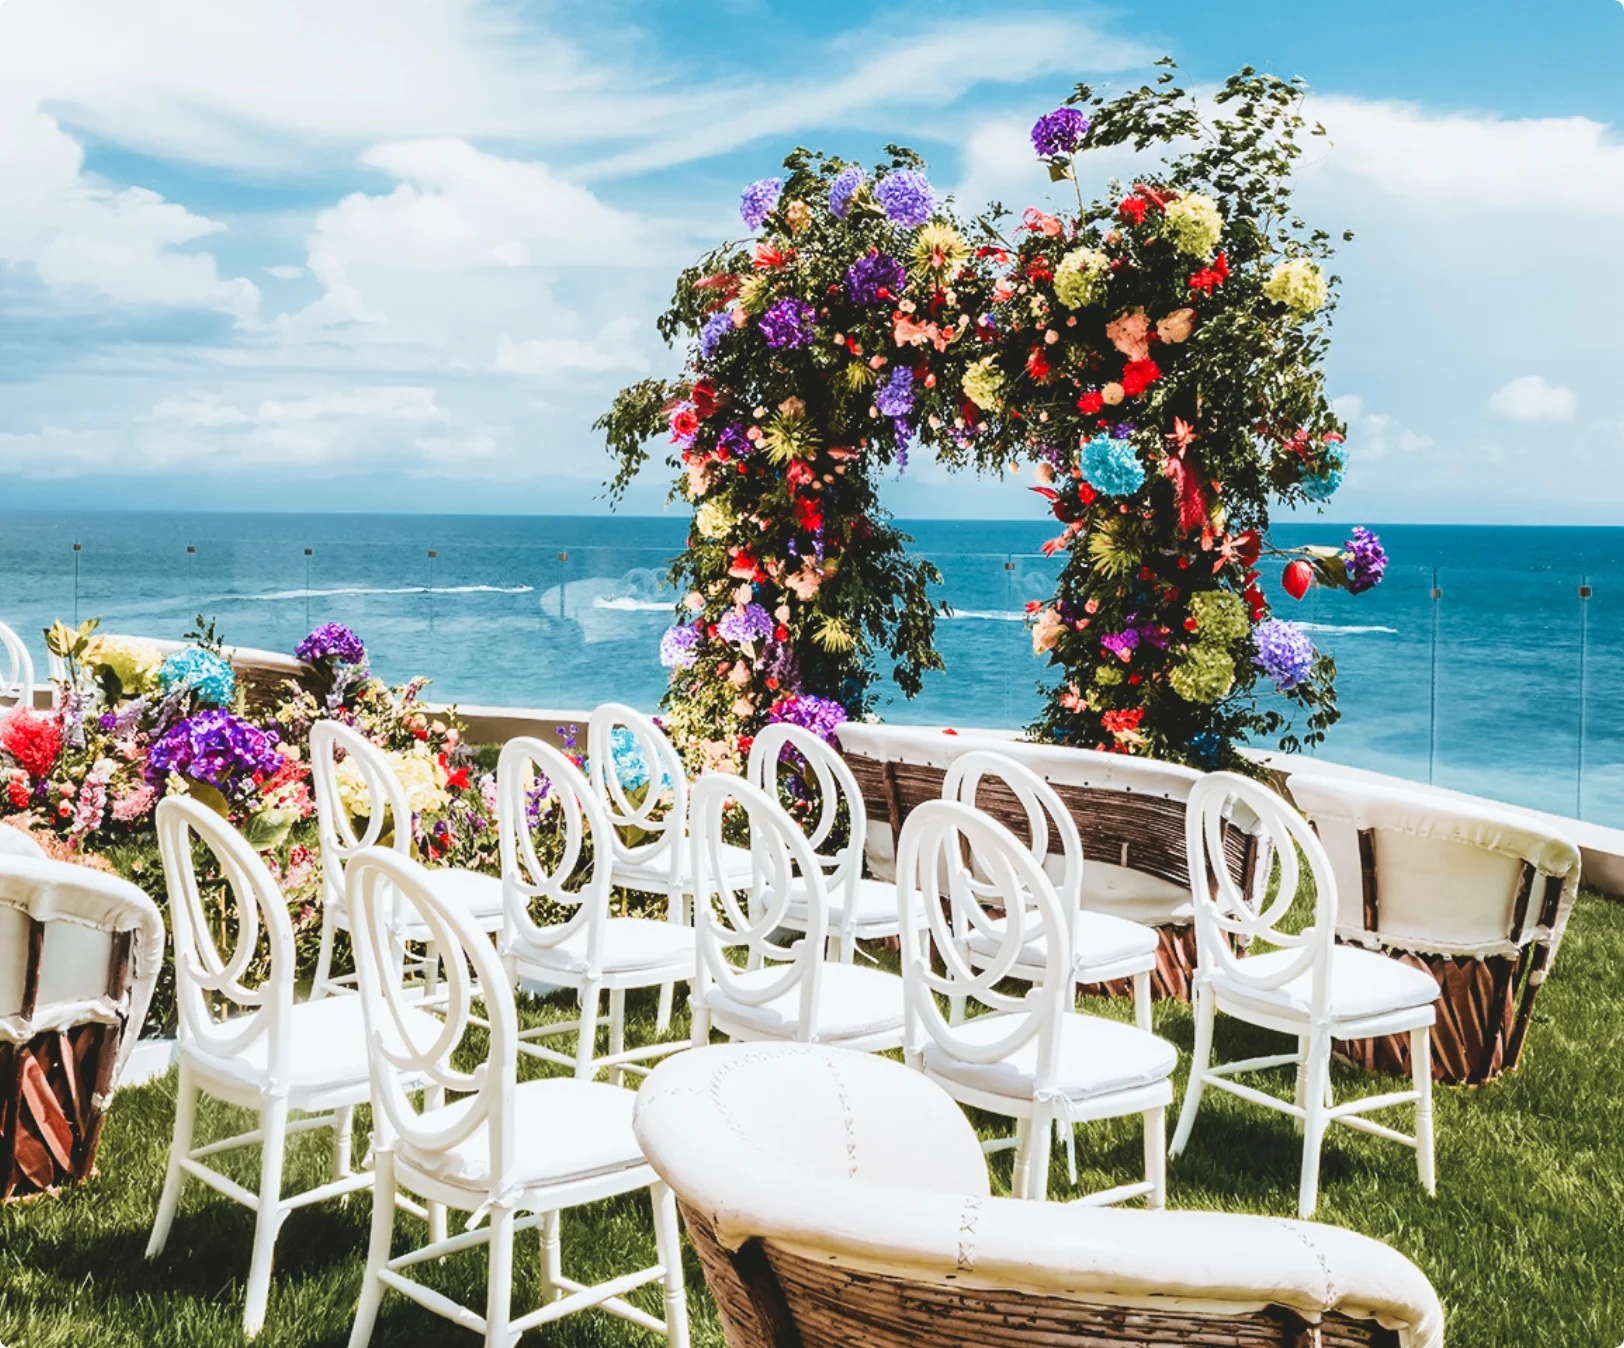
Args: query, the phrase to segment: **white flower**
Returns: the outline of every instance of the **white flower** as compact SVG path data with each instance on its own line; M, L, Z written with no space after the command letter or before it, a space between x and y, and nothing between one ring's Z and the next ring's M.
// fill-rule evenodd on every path
M1165 211L1164 229L1179 250L1203 260L1211 259L1222 235L1223 220L1214 202L1202 193L1192 193L1168 204Z
M1309 259L1297 258L1281 262L1275 266L1263 287L1264 296L1290 308L1302 318L1314 313L1325 303L1328 293L1327 283L1318 266Z

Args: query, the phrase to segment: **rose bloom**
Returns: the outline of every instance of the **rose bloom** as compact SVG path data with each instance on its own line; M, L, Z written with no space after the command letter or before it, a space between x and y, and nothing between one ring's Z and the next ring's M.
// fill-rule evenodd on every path
M680 408L672 415L670 423L673 436L686 439L696 434L699 428L699 418L692 408Z
M1193 329L1193 324L1196 314L1194 309L1185 307L1173 311L1156 324L1157 335L1164 341L1176 344L1187 340Z
M1039 614L1033 629L1033 644L1034 654L1041 654L1054 648L1062 632L1065 628L1065 623L1054 609L1048 607Z

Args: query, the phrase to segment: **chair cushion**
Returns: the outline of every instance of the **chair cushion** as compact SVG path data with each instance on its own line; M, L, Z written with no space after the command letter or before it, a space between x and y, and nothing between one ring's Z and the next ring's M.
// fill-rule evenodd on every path
M613 868L613 880L616 885L640 892L664 893L669 883L669 863L664 859L654 863L629 864L617 862ZM749 880L753 873L752 856L747 848L724 844L721 850L726 877L737 884ZM693 873L690 844L685 842L681 850L679 877L685 893L692 893Z
M888 926L894 930L900 927L900 912L897 888L895 882L863 877L857 882L856 919L857 926ZM831 924L837 925L844 920L846 891L842 885L828 889L829 917ZM787 913L791 918L799 918L804 924L806 914L806 900L792 891ZM923 898L916 892L912 897L915 911L923 912ZM804 882L797 884L796 888L804 897Z
M1429 1005L1440 996L1439 985L1430 973L1381 954L1346 945L1333 946L1330 968L1329 1012L1334 1019L1350 1020ZM1259 990L1218 972L1214 984L1228 998L1274 1012L1284 1011L1305 1018L1311 1013L1312 977L1306 972L1273 989ZM1297 951L1281 950L1248 957L1242 963L1250 970L1265 975L1292 961Z
M640 970L681 968L683 978L690 976L696 961L694 929L662 920L624 917L607 920L600 973L628 973ZM544 980L549 973L566 972L578 975L587 973L587 931L584 927L550 949L527 948L520 962L519 971Z
M503 911L503 888L501 878L465 869L447 867L429 870L429 875L437 894L443 895L479 920L500 922Z
M547 1078L518 1084L513 1097L517 1162L515 1171L499 1179L508 1184L530 1187L590 1178L645 1164L631 1128L636 1094L625 1088L567 1078ZM458 1145L443 1151L425 1152L400 1139L399 1153L410 1165L444 1182L481 1190L491 1184L488 1121ZM421 1115L425 1127L433 1128L447 1123L462 1106L455 1103Z
M292 1005L289 1091L295 1098L354 1087L365 1089L370 1079L361 998L354 995L336 995ZM179 1055L207 1074L254 1091L269 1087L268 1067L269 1035L261 1035L243 1051L229 1058L217 1057L196 1040L182 1040ZM413 1027L414 1041L428 1045L440 1033L441 1022L424 1012L408 1008L405 1013Z
M1108 914L1085 911L1079 915L1078 967L1080 972L1137 958L1154 962L1160 940L1154 930L1135 922ZM1022 966L1041 967L1046 959L1047 937L1041 933L1022 948L1021 961ZM978 930L973 930L967 943L974 955L990 957L997 951L997 939ZM991 924L999 933L1004 929L1004 919L997 919Z
M1070 1098L1078 1100L1154 1084L1169 1077L1177 1064L1177 1051L1171 1044L1135 1026L1079 1013L1069 1013L1063 1018L1057 1088ZM924 1066L931 1075L975 1089L1016 1099L1032 1099L1038 1044L1036 1035L1007 1058L988 1064L962 1062L933 1040L924 1047ZM1002 1012L976 1017L955 1028L954 1032L972 1044L991 1043L1010 1033L1012 1017L1025 1017L1025 1012Z
M1091 858L1084 862L1081 902L1083 908L1149 924L1186 923L1193 918L1193 907L1188 887L1139 871Z
M882 1034L894 1030L900 1036L904 1018L904 999L902 978L886 972L861 966L827 962L823 965L816 1028L817 1039L824 1042ZM714 1015L732 1020L765 1037L795 1039L800 1005L799 983L783 994L758 1006L737 1001L713 984L709 991L706 1004ZM765 986L781 976L782 965L741 974L737 981L746 988Z

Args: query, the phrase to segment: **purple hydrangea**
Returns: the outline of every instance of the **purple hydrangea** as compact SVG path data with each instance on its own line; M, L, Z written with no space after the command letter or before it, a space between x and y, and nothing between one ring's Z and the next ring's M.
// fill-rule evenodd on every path
M1061 107L1039 118L1032 128L1031 135L1032 144L1041 157L1050 157L1073 153L1092 124L1080 111L1072 107Z
M1100 640L1102 648L1121 658L1127 657L1137 648L1140 638L1138 629L1131 627L1119 633L1103 635Z
M698 624L689 625L679 623L669 628L661 637L659 648L660 661L663 667L685 669L690 667L697 661L697 649L703 638L703 632Z
M831 186L828 203L831 214L837 219L844 221L848 215L851 198L863 184L865 175L861 168L854 165L843 169L837 176Z
M784 186L783 181L777 178L767 178L751 183L741 192L740 205L741 217L748 228L755 230L760 228L777 204Z
M770 349L796 348L807 345L812 339L811 329L815 321L815 311L812 305L797 297L786 297L775 302L757 321Z
M717 629L720 636L732 643L741 644L770 637L775 629L775 623L770 614L759 604L751 603L742 607L731 610L718 622Z
M1347 574L1347 587L1350 593L1357 594L1373 588L1382 580L1388 560L1378 536L1364 527L1355 527L1345 545L1342 556Z
M1286 692L1303 684L1310 676L1315 658L1315 652L1311 639L1300 625L1288 621L1272 619L1258 625L1253 631L1253 641L1256 653L1252 662L1270 677L1279 691Z
M882 415L897 418L907 417L915 407L915 389L913 371L904 365L893 369L889 377L877 390L874 398L875 406Z
M742 423L734 423L724 428L718 435L716 441L717 452L721 455L742 460L750 455L753 448Z
M900 298L907 281L907 274L901 263L884 253L872 253L861 258L847 270L847 291L854 304L865 305Z
M295 658L311 665L323 660L343 665L365 665L367 658L365 647L353 631L343 624L334 622L324 624L313 630L295 649Z
M719 348L721 341L733 328L731 313L723 309L709 316L702 327L699 336L699 346L701 357L706 360L713 358Z
M934 192L925 175L915 170L898 170L881 179L876 189L876 196L888 219L898 224L911 227L919 226L928 222L935 205Z
M281 767L285 758L275 747L279 739L274 729L261 729L225 710L209 709L195 714L176 724L153 745L147 758L151 768L159 772L176 774L214 787L229 797L241 797Z
M769 709L769 723L787 723L806 729L828 743L835 744L838 727L849 720L846 709L837 701L809 694L800 694L781 699Z

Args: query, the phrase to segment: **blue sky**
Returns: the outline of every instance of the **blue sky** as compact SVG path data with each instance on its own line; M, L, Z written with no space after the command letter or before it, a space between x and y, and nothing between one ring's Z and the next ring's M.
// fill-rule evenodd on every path
M605 458L589 424L623 382L677 366L652 329L677 268L708 244L737 233L736 192L799 143L871 159L888 140L914 144L962 206L1041 204L1051 189L1025 142L1027 127L1077 80L1123 88L1167 51L1199 88L1244 63L1308 78L1332 142L1303 172L1301 205L1314 222L1358 234L1338 258L1344 286L1330 364L1331 388L1350 424L1350 472L1330 515L1378 520L1624 523L1624 285L1618 274L1624 191L1624 5L1618 0L1500 3L875 4L750 1L546 5L444 0L0 0L0 450L0 506L583 512L600 510ZM886 497L898 514L1032 516L1022 483L951 476L918 457ZM667 485L656 474L634 491L629 510L659 510Z

